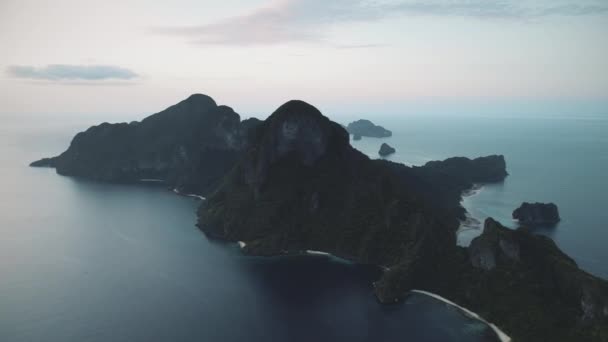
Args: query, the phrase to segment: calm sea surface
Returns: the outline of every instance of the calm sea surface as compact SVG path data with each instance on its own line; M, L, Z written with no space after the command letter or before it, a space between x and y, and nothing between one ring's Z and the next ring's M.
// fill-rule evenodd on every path
M489 341L486 325L468 319L454 309L425 296L414 295L402 306L384 306L377 304L370 286L378 271L327 257L254 258L242 256L235 245L210 241L194 227L197 200L177 196L161 187L107 185L59 176L52 170L26 167L30 161L64 151L75 133L103 120L55 119L44 122L26 118L11 118L0 129L0 341L384 341ZM487 186L465 203L475 217L492 216L511 226L510 212L523 200L554 201L559 205L563 221L555 228L538 230L554 239L588 271L607 278L608 242L608 212L603 207L608 184L605 180L608 162L608 121L601 119L541 119L475 118L443 119L419 117L381 122L396 133L386 141L398 149L392 160L415 164L455 155L474 156L498 153L506 155L510 176L503 184ZM354 146L375 157L380 140L365 138ZM463 245L476 233L473 229L461 236Z

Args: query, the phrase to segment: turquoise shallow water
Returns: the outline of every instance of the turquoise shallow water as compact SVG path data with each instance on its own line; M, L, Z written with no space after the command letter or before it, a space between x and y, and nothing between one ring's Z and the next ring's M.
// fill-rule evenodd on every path
M378 271L327 257L252 258L241 255L236 245L210 241L194 227L197 200L178 196L164 188L151 186L123 186L95 183L56 175L54 170L26 167L29 162L43 156L54 155L64 150L75 133L100 120L73 120L53 118L44 122L24 118L5 121L0 130L0 341L14 342L37 341L59 342L80 341L390 341L490 341L495 338L485 325L464 316L456 309L426 296L413 295L403 305L389 306L378 305L370 283L378 276Z
M605 208L608 189L608 116L601 117L497 116L412 116L401 118L379 118L374 121L394 131L393 137L385 139L366 138L351 142L355 147L375 158L381 142L387 142L398 150L389 159L411 165L421 165L428 161L457 156L475 157L493 154L504 154L509 175L503 183L484 186L477 195L465 198L464 204L473 216L481 220L492 217L511 227L517 227L511 216L512 211L524 201L554 202L558 205L562 221L555 227L537 228L536 232L550 237L584 269L603 278L608 278L608 212ZM469 230L459 236L460 244L467 244L481 230Z

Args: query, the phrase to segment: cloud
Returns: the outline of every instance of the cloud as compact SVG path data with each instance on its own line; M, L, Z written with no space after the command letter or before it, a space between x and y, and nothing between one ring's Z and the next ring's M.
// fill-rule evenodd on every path
M56 81L81 82L94 82L110 80L129 80L139 77L136 73L128 69L116 66L106 65L75 65L53 64L44 67L22 66L15 65L9 66L7 70L8 74L14 77L33 80Z
M485 19L499 18L510 19L531 19L552 16L574 16L595 15L608 13L608 5L604 2L596 0L582 0L575 2L572 0L533 1L529 0L499 0L495 1L473 0L432 0L430 1L402 1L389 6L394 11L402 14L436 16L450 16L471 17Z
M579 16L608 14L608 4L601 0L515 0L327 0L275 0L264 6L241 15L226 18L207 24L192 26L158 28L153 31L157 33L186 37L195 43L207 45L272 45L293 42L321 43L336 47L340 45L327 43L326 32L331 27L346 23L371 22L398 16L414 16L467 17L481 19L532 19L553 16ZM344 44L371 48L377 44Z
M369 11L364 10L367 6L364 1L350 0L279 0L242 15L227 18L208 24L195 26L159 28L153 31L158 33L188 37L195 43L210 45L218 44L225 45L269 45L295 41L302 42L319 42L324 40L323 30L334 23L349 21L373 20L375 16L380 15L375 8L369 7Z
M338 49L364 49L375 48L386 47L389 45L385 44L335 44L332 46Z

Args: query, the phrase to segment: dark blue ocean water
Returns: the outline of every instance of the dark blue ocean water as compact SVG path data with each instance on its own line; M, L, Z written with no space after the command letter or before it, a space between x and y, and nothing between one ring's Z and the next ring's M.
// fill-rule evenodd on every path
M57 118L42 122L33 118L12 118L0 127L0 341L405 341L482 341L486 326L465 317L456 310L422 295L413 296L402 306L381 306L373 296L371 284L378 271L325 257L253 258L242 256L235 245L210 241L194 227L197 200L178 196L160 187L99 184L55 175L54 170L27 168L29 161L63 151L75 133L102 120ZM414 164L455 155L475 156L496 153L505 153L511 175L504 184L488 186L466 203L475 216L491 215L508 224L511 209L522 200L552 200L560 205L563 221L556 229L544 231L590 272L606 276L606 251L602 247L608 238L604 225L607 213L602 207L606 184L602 177L608 164L607 120L521 120L474 118L449 121L423 118L381 121L396 134L387 141L399 150L393 159ZM365 138L354 146L374 156L381 141Z

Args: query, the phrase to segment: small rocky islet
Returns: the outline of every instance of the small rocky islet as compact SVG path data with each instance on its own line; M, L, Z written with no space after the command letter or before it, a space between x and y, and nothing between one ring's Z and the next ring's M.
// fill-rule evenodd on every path
M386 143L383 143L380 148L378 154L383 157L393 154L396 152L396 149Z
M520 223L528 225L555 225L561 220L557 205L553 203L539 203L541 202L532 203L524 202L523 204L512 212L512 217L520 222Z
M229 107L219 106L208 96L194 95L177 105L134 124L102 124L77 135L66 152L56 157L43 159L31 165L55 167L60 174L113 182L135 182L145 178L163 179L166 183L207 197L198 210L198 227L209 236L231 241L244 241L243 252L250 255L275 255L312 250L323 251L355 262L382 266L384 273L374 284L375 294L381 303L393 303L406 297L413 288L433 292L475 312L498 326L516 341L600 341L608 339L608 283L583 271L547 237L535 235L525 228L510 230L490 218L485 221L483 232L468 248L457 246L455 233L466 214L460 203L462 193L476 184L500 182L507 176L505 158L497 155L471 159L458 157L414 167L388 161L371 159L350 146L348 130L326 118L314 107L302 101L289 101L264 120L242 120Z

